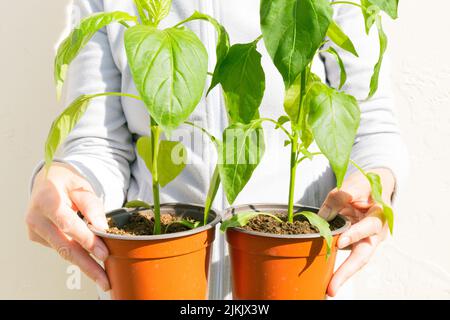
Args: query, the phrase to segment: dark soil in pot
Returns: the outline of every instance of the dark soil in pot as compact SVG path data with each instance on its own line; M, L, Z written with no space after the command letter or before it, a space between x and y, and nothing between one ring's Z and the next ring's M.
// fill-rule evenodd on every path
M150 210L146 210L132 213L128 221L123 226L118 226L113 219L109 218L108 223L110 228L107 231L107 233L118 235L138 236L153 235L154 223L154 213ZM167 213L161 213L161 230L166 234L186 231L191 229L177 222L184 220L195 224L196 220L188 217L182 217Z
M317 228L311 225L307 219L303 216L299 216L295 217L294 222L289 224L287 221L287 214L281 213L273 214L283 221L283 224L269 216L261 215L255 217L251 219L247 225L242 228L246 230L272 234L285 235L314 234L320 232ZM331 231L337 230L345 225L345 221L341 218L338 215L335 219L329 222L330 227Z

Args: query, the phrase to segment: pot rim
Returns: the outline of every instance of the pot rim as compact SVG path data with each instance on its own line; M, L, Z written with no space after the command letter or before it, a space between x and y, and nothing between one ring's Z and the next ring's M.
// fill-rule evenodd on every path
M180 238L189 236L206 231L215 227L223 218L214 210L210 209L210 215L216 215L207 225L190 230L168 234L154 235L141 235L137 236L112 234L99 230L88 223L89 229L96 235L102 238L130 241L156 241ZM204 206L198 204L186 203L164 203L160 205L161 209L166 208L171 208L182 207L194 210L204 210ZM127 212L131 214L137 212L145 210L150 210L152 209L137 208L133 209L127 208L122 208L113 210L106 213L106 218L117 214Z
M321 238L320 233L307 234L289 235L281 235L247 230L237 227L232 227L231 230L238 232L256 236L268 238L287 239L310 239ZM263 206L266 207L271 207L274 209L287 209L288 205L283 204L256 203L258 204L245 204L241 205L233 206L229 208L225 211L224 220L228 218L229 215L234 213L235 210L244 211L245 208L247 212L249 208L253 207L256 209ZM338 213L338 216L345 221L345 225L340 228L331 232L332 236L341 234L349 229L351 224L350 220L346 217ZM319 211L319 208L300 204L293 207L296 212L303 211L312 211L316 213Z

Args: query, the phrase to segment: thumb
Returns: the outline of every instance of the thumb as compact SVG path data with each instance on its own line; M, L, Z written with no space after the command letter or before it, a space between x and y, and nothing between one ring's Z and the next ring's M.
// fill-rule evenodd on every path
M102 202L93 192L87 190L81 189L77 189L69 192L69 196L71 200L76 207L91 224L96 228L102 230L108 229L108 225L105 214Z

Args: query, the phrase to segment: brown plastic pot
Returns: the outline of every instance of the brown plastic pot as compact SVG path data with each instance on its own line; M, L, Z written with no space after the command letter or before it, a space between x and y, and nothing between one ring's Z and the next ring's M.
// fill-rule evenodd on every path
M326 259L326 241L318 234L296 235L278 235L249 231L239 228L229 228L226 234L230 254L233 298L240 300L276 300L280 299L293 300L318 300L326 298L326 290L332 275L337 251L336 243L339 235L349 228L350 222L344 217L339 214L339 218L345 220L345 225L339 229L332 232L333 240L331 255ZM281 205L260 204L233 207L227 210L227 216L241 212L257 211L273 213L287 212L287 206ZM295 207L295 211L306 211L318 212L318 208L304 207Z
M215 228L221 217L215 212L211 211L208 224L192 230L170 234L152 236L126 236L110 234L96 230L90 226L96 235L102 238L109 250L110 255L105 262L105 267L111 286L111 298L117 300L151 300L155 299L166 300L178 300L185 299L202 300L207 298L208 290L208 277L211 253L211 245L215 238ZM189 204L162 204L160 213L171 213L179 216L190 217L203 222L203 207ZM107 214L107 217L111 217L119 227L123 225L128 221L131 214L140 210L120 209Z

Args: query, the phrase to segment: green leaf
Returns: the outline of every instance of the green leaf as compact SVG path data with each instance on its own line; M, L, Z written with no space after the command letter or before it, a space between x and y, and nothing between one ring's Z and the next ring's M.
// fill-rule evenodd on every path
M230 48L230 43L229 36L226 30L217 20L210 16L196 11L193 15L182 22L183 23L195 20L203 20L211 23L216 30L218 36L216 48L216 63L211 82L210 86L207 91L207 95L219 82L218 78L220 74L219 69L224 59L225 59Z
M157 161L158 171L158 181L161 186L165 186L174 179L182 172L186 165L187 156L187 152L184 146L181 142L177 142L164 140L160 142Z
M131 72L138 91L143 99L152 118L168 133L176 128L187 119L202 98L207 75L207 53L204 46L195 33L184 27L171 28L163 30L159 30L150 26L138 25L125 30L125 45Z
M220 231L224 232L229 228L238 227L242 227L248 224L251 219L257 216L262 215L268 216L276 220L280 223L284 223L281 219L276 216L272 214L261 212L255 212L251 211L249 212L244 212L236 214L235 214L227 220L223 221L221 224Z
M224 94L226 109L228 113L230 123L249 123L254 119L264 95L265 85L265 76L264 71L261 65L261 54L257 51L255 42L250 43L233 45L230 49L226 57L221 64L217 75L217 79L221 84Z
M365 22L365 29L367 34L369 34L370 30L375 22L376 19L379 14L380 10L378 6L373 5L369 0L361 0L361 7Z
M136 145L137 152L140 157L141 157L146 165L147 169L153 174L153 163L152 142L152 138L149 136L142 136L137 140Z
M298 119L299 121L299 114L301 107L299 104L300 103L301 85L301 75L299 75L295 82L289 86L285 93L284 104L284 109L286 113L289 117L293 128L298 128L299 126Z
M148 12L151 22L154 26L158 25L160 21L167 17L170 11L172 3L172 0L138 0L141 4L142 8L146 10Z
M383 11L387 13L392 19L397 19L398 17L398 8L399 0L368 0L369 2L378 7Z
M70 64L76 57L94 35L97 32L106 26L114 22L122 23L128 21L136 22L137 18L124 12L116 11L117 12L98 13L81 20L79 24L59 46L54 63L54 76L57 88L58 97L60 97L62 89L66 76L67 70Z
M182 172L186 165L187 151L182 143L171 141L163 140L159 142L157 163L158 179L159 184L164 187L178 176ZM139 138L136 145L138 154L144 161L148 170L153 174L152 138L148 136L144 136Z
M263 131L261 127L261 121L255 120L249 124L235 123L226 128L223 133L223 141L219 146L219 159L218 164L219 172L224 191L230 204L234 202L236 198L248 182L259 163L264 153L264 142Z
M283 77L286 88L288 88L293 84L300 74L311 62L317 50L321 45L324 39L332 19L332 15L333 11L329 0L261 0L260 14L261 18L261 27L266 47L275 65Z
M259 212L244 212L242 213L234 214L231 218L222 222L221 225L220 229L223 233L224 232L229 228L238 227L242 227L248 224L249 221L260 214Z
M171 226L176 224L180 224L190 229L194 229L200 226L201 222L197 221L193 222L183 219L183 220L176 221L171 223L166 226L164 234L165 232L166 234L168 230Z
M327 248L327 258L328 258L331 252L332 242L332 235L330 227L328 222L315 213L307 211L303 211L294 215L295 216L301 215L304 216L309 222L309 223L318 229L321 236L326 240Z
M371 79L370 86L370 90L368 98L369 98L373 97L378 89L379 83L379 77L384 57L385 51L386 53L388 39L382 27L381 18L382 17L378 16L376 22L377 27L378 31L380 47L379 58L374 68L374 72Z
M358 127L360 119L360 112L358 104L355 98L344 93L340 92L321 83L315 83L309 90L305 99L305 103L309 106L308 122L312 129L315 140L322 153L327 157L336 176L337 182L337 186L341 187L348 165L350 156Z
M288 116L282 115L284 116L280 116L277 121L277 125L276 128L278 128L282 126L286 123L290 121L290 118Z
M340 78L339 91L343 87L347 79L347 75L344 63L339 54L333 47L330 47L326 50L324 50L334 56L340 68Z
M313 140L313 135L310 127L307 121L307 119L309 112L309 106L304 104L300 107L299 107L301 88L300 80L301 74L294 84L289 87L286 91L284 103L284 110L288 115L291 120L291 124L294 129L300 132L300 138L305 148L309 147ZM320 78L316 75L310 71L305 91L308 92L309 88L317 82L321 83Z
M370 183L372 192L371 193L373 200L382 206L384 214L388 223L391 235L393 233L394 221L394 214L392 208L383 201L382 194L382 186L380 176L374 173L369 172L369 173L364 174Z
M152 209L152 206L149 204L143 201L137 200L127 202L124 206L126 208L139 208Z
M327 34L328 38L341 48L351 53L358 58L358 54L351 40L344 32L341 28L335 21L331 21L330 25L328 29Z
M292 123L291 123L294 128L299 129L300 127L301 117L299 113L301 113L301 106L299 105L300 101L301 89L301 75L299 75L295 82L287 89L285 93L284 104L284 109L286 113L289 117ZM306 87L306 92L310 86L316 82L322 82L318 76L311 72L308 79Z
M91 99L95 96L92 95L82 95L72 102L57 118L52 124L45 146L45 165L48 170L53 160L53 158L57 150L61 143L65 140L86 111Z

